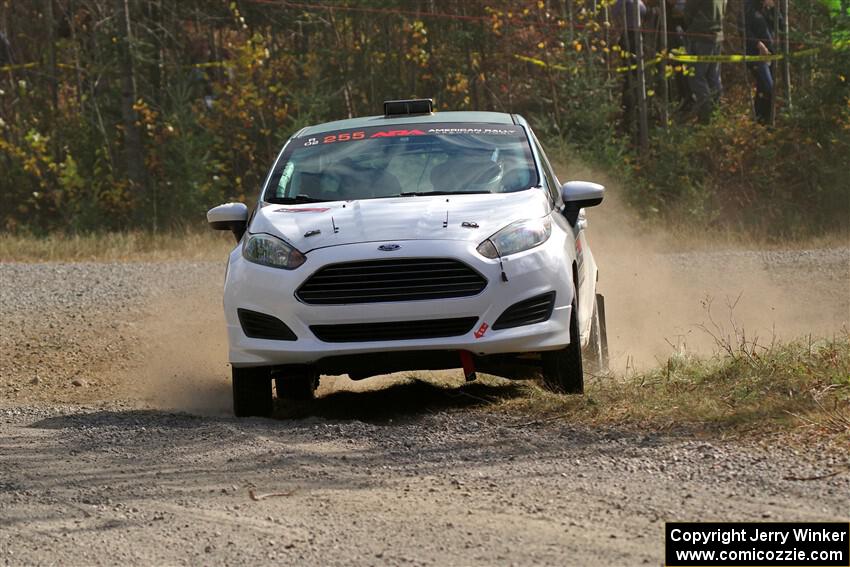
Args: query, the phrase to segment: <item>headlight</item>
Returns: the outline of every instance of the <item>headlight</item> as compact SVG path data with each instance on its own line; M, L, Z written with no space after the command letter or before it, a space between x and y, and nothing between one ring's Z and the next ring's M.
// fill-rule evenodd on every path
M243 247L243 257L250 262L266 266L291 270L300 266L307 260L303 254L280 239L266 234L251 234L245 240Z
M551 236L551 220L548 216L543 218L518 221L507 226L483 242L478 246L477 251L484 256L492 259L502 256L507 256L533 248L545 242Z

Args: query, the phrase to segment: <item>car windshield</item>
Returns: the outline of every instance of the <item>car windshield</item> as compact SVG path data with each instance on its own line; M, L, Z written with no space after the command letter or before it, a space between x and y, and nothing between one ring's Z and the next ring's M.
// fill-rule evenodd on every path
M288 203L367 199L435 194L500 193L520 191L539 184L528 141L522 128L515 125L433 123L351 129L294 138L274 168L263 200L274 203Z

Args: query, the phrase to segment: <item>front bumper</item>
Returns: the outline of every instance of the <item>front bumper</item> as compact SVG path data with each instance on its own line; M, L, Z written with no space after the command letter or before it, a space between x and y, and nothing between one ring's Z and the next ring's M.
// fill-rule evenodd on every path
M229 340L229 361L236 367L271 365L310 364L329 357L396 351L466 350L479 355L533 352L563 348L569 341L569 325L573 292L570 260L565 251L564 236L555 233L540 247L502 259L507 282L502 281L499 261L481 257L470 242L445 240L401 241L402 248L394 253L378 251L379 242L352 244L312 250L303 266L291 271L261 266L245 261L238 247L232 254L225 285L224 304ZM466 298L343 305L308 305L295 298L295 290L316 271L326 264L394 257L452 258L464 262L487 278L488 284L480 294ZM467 335L443 338L345 343L321 342L310 329L311 325L407 321L478 316L478 321ZM553 290L557 292L555 306L549 321L500 331L490 328L499 316L512 304ZM296 341L277 341L245 337L237 316L238 307L274 316L284 322L298 337Z

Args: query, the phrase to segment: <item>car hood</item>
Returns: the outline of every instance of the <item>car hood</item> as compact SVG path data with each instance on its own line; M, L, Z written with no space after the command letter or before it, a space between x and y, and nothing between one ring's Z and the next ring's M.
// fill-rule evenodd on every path
M496 194L434 196L419 196L328 202L300 205L266 204L258 210L249 229L251 233L267 233L279 236L303 252L325 247L364 242L416 240L456 240L480 242L512 222L524 219L539 218L549 213L550 206L543 190L535 188L519 192Z

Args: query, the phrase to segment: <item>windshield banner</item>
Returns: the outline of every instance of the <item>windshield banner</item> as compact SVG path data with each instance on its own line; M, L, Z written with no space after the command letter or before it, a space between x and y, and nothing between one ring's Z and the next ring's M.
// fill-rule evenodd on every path
M356 141L385 138L405 138L415 136L450 136L454 135L491 136L524 136L523 130L520 126L495 124L491 125L449 123L451 124L414 124L392 127L384 126L356 129L348 129L311 136L304 136L292 139L296 147L308 147Z

